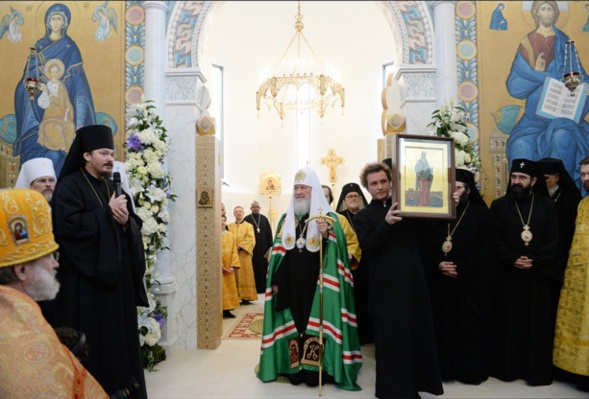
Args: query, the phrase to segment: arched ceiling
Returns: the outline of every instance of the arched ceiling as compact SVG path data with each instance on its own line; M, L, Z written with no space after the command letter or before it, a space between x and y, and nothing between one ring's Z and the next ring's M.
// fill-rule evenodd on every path
M392 43L397 50L397 63L406 64L433 64L433 23L427 5L420 1L375 1L377 5L389 22L396 43ZM201 42L206 32L207 20L216 7L222 7L227 5L225 1L178 1L169 19L167 32L168 68L199 68Z

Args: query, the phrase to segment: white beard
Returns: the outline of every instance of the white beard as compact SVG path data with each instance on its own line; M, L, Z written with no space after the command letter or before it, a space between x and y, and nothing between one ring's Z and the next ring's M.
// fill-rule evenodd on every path
M305 215L309 213L310 209L310 204L311 200L310 198L300 199L300 200L295 198L294 201L294 212L296 216L300 218Z
M556 192L559 188L559 186L557 183L554 187L550 188L548 188L549 194L551 198Z
M33 267L33 278L29 286L25 287L24 289L27 294L36 301L51 300L55 298L60 288L60 284L56 279L54 274L38 265L32 265L29 267Z

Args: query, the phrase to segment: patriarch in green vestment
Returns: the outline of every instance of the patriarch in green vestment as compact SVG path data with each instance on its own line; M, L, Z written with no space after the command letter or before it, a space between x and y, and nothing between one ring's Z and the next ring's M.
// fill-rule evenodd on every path
M321 328L324 348L321 365L323 382L334 382L340 388L348 390L361 390L355 381L362 364L353 296L353 278L349 268L345 235L336 215L326 201L318 177L311 168L303 168L297 172L293 186L293 196L286 214L282 215L272 249L265 292L264 323L260 361L257 375L263 382L272 381L284 374L294 386L304 382L311 387L319 383L319 339ZM323 271L323 295L320 294L320 271L321 267ZM321 296L323 305L322 312L320 308Z

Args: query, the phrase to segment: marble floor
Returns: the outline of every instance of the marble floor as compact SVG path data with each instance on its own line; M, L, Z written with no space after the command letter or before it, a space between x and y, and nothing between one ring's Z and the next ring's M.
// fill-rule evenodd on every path
M183 350L168 356L167 360L157 365L157 371L145 373L149 399L234 398L314 398L319 397L317 388L311 388L304 385L295 386L279 382L264 383L256 378L254 370L258 362L260 346L259 340L235 339L223 339L220 347L214 350ZM506 383L490 377L486 382L478 386L467 385L455 382L444 384L444 394L440 398L589 398L589 393L576 390L574 386L566 383L555 382L549 386L535 387L527 386L523 380ZM323 385L321 398L374 398L375 365L373 345L366 345L362 347L364 363L359 375L358 384L362 387L362 391L352 392L338 389L333 385ZM250 305L242 306L232 312L238 317L234 319L224 319L223 326L225 334L231 330L241 314L262 312L262 302L261 298ZM433 398L437 396L421 392L421 398Z

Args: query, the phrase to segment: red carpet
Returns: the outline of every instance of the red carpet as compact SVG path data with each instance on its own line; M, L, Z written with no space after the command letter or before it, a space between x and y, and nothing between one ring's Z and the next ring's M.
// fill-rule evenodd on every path
M263 326L263 313L246 313L237 323L229 333L223 339L261 339L261 335Z

